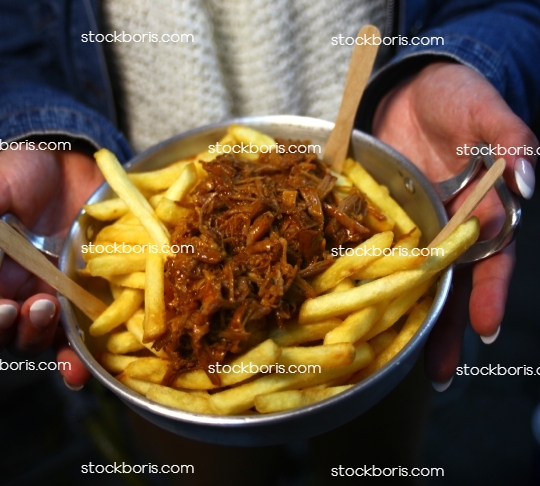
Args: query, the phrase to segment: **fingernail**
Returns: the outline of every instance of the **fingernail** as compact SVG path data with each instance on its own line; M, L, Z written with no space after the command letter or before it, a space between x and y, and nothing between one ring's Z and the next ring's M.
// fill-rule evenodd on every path
M449 388L453 380L454 376L452 376L449 381L443 382L436 382L432 381L432 385L434 389L438 392L443 392Z
M0 307L0 329L4 330L10 327L14 322L16 318L18 313L17 308L12 305L8 304L2 304Z
M529 199L532 197L535 187L535 175L534 170L530 162L520 156L516 161L515 166L515 177L518 188L521 194L525 199Z
M74 391L79 391L85 386L83 385L76 386L74 385L70 385L66 380L64 376L63 380L65 385L69 390Z
M499 326L494 334L493 334L489 336L480 336L482 341L486 344L488 345L493 343L494 342L495 342L498 337L500 332L501 326Z
M36 301L31 305L29 314L30 316L30 320L35 327L41 328L45 327L50 324L51 320L54 316L56 312L56 308L53 302L49 300L45 299L41 299Z

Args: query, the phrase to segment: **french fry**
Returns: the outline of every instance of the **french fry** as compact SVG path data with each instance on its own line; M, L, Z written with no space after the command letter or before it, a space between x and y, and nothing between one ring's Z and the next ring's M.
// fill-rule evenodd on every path
M363 369L354 376L353 380L357 382L374 373L385 365L399 353L416 333L423 323L433 302L432 297L426 297L420 303L415 306L404 325L402 329L389 345L375 357L374 361L367 367Z
M343 173L351 179L354 185L360 189L377 208L394 220L395 224L395 229L398 236L408 233L417 226L406 213L373 178L360 164L348 158L343 165Z
M134 272L145 272L147 255L146 253L134 254L121 254L102 255L97 256L88 261L87 268L92 276L100 276L105 278L117 275L121 275L130 274Z
M271 137L249 127L238 125L231 125L228 130L228 133L237 141L248 145L250 144L258 149L263 146L267 147L265 150L269 151L276 146L275 140ZM243 152L236 154L240 159L250 161L258 160L257 159L259 155L258 150L255 152Z
M132 333L141 344L154 354L160 358L167 359L166 353L162 350L157 350L152 347L154 343L143 343L143 336L144 332L143 328L144 316L144 309L138 309L125 323L127 330Z
M147 381L153 383L161 383L167 372L169 364L169 360L156 357L144 357L140 358L137 358L126 367L125 372L129 377Z
M287 347L282 349L282 353L278 363L287 367L294 366L302 366L317 365L323 368L330 368L346 366L353 362L355 355L355 350L353 345L349 343L339 343L321 346L299 347Z
M388 329L396 323L402 316L406 314L419 299L424 295L434 282L436 277L431 278L399 296L392 301L386 308L384 312L369 331L363 336L363 340L367 341L373 338L382 332Z
M373 255L372 249L376 248L380 250L387 248L392 244L393 238L393 233L389 231L382 233L376 234L356 247L352 256L345 255L339 258L323 273L315 278L310 284L317 293L321 293L335 286L344 279L349 277L366 265L380 257L380 255L376 256Z
M110 282L118 286L144 290L145 286L146 276L145 272L134 272L127 274L109 276L105 278Z
M479 229L478 219L473 217L461 225L445 240L439 245L432 255L416 268L395 273L347 291L324 295L305 301L300 310L299 323L307 323L347 314L390 298L394 298L406 290L427 280L446 267L469 248L478 239ZM438 253L443 253L441 257Z
M147 257L146 268L146 278L144 294L145 308L145 319L143 325L144 334L143 335L143 342L146 343L152 342L163 335L167 329L165 318L164 283L164 270L165 256L159 253L149 253Z
M143 292L140 290L125 288L120 295L90 326L89 331L92 336L100 336L109 332L128 320L142 304L143 298Z
M353 343L357 341L367 334L377 319L384 310L389 301L382 302L362 309L351 314L338 326L331 331L325 336L324 343L325 346L337 343Z
M134 214L130 211L129 211L121 217L116 221L116 223L121 224L128 224L140 226L141 224L137 217L133 215Z
M376 357L378 355L392 343L398 334L395 330L391 329L387 329L379 334L368 341L368 343L372 348L372 349Z
M204 398L203 396L197 395L183 391L177 390L164 386L152 384L146 393L146 397L151 400L170 407L190 412L202 414L212 414L213 410L211 409L208 397Z
M94 218L103 221L113 221L125 215L128 211L127 205L119 197L88 205L84 205L83 208L85 212Z
M421 236L420 230L416 226L413 230L406 234L405 234L398 238L394 246L394 247L410 249L418 247Z
M318 340L323 339L328 332L340 325L342 321L336 318L332 318L327 320L316 323L304 325L296 323L287 324L285 329L275 329L271 331L269 337L277 344L282 347L289 346L296 346L296 345Z
M97 354L96 358L101 365L108 371L113 374L121 373L128 367L130 363L134 362L138 358L132 356L118 355L103 352Z
M339 292L352 289L355 286L353 281L349 278L345 278L335 286L328 290L328 293Z
M96 162L105 178L111 187L126 204L131 211L140 221L152 238L154 243L163 248L169 245L169 234L155 215L154 211L148 202L140 192L136 188L119 163L114 154L106 149L102 149L95 153ZM176 165L177 175L173 180L178 177L183 167Z
M116 242L111 241L107 242L103 241L97 245L92 244L92 246L88 245L88 246L82 249L82 256L84 261L87 262L94 258L99 257L106 255L108 250L112 252L114 251L114 246ZM90 272L87 276L91 276Z
M141 173L130 173L129 178L133 184L135 186L140 190L155 193L169 188L178 178L186 165L190 163L190 161L181 161L162 169Z
M272 392L297 388L304 388L321 384L358 370L368 365L373 360L373 352L370 346L364 342L355 346L356 352L354 361L348 366L326 369L319 373L275 374L263 377L227 390L216 393L210 396L211 406L217 413L227 415L240 413L254 406L254 400L256 396Z
M104 227L98 234L95 239L95 243L108 242L114 242L143 245L152 243L150 236L142 225L124 224L117 223L112 225Z
M110 353L115 354L127 354L131 352L135 352L145 348L137 339L133 334L128 331L123 331L110 334L107 340L106 344L106 348Z
M370 263L355 273L352 277L357 280L361 280L377 278L388 275L397 271L405 270L411 268L420 264L426 258L423 256L413 256L411 250L417 247L420 236L420 231L415 227L412 231L398 239L393 248L392 254L384 256Z
M254 403L257 411L261 413L270 413L283 411L297 408L313 404L336 395L352 387L353 385L340 386L325 388L282 391L255 396Z
M144 396L145 396L152 384L151 382L146 381L133 378L124 373L122 373L115 377L123 384L134 391Z
M123 290L123 288L114 284L109 282L109 286L113 299L115 300L119 298Z
M179 177L167 190L164 194L164 198L178 202L183 200L197 183L197 173L193 163L189 163L184 168Z
M195 159L196 161L195 165L198 173L201 176L203 171L200 163L201 161L210 162L214 160L218 155L225 153L222 147L231 147L238 143L229 130L219 141L213 148L213 151L208 150L197 155Z
M390 217L385 216L385 219L379 219L374 216L368 212L362 221L362 224L372 231L374 233L379 233L387 231L391 231L394 229L395 223Z
M185 167L177 181L173 183L160 199L156 208L156 214L161 221L173 225L178 224L180 220L185 219L190 211L175 204L175 202L182 201L197 183L197 172L194 164L190 163Z
M259 369L263 366L275 365L281 354L281 350L273 341L269 339L228 363L232 371L217 373L223 386L230 386L245 380L257 374ZM161 383L168 369L168 361L155 358L139 358L126 368L126 374L132 377L149 381L155 383ZM176 388L208 390L216 388L203 370L196 370L184 373L176 377L172 386ZM234 371L237 365L240 371Z
M186 219L192 210L179 206L174 202L167 198L161 198L159 203L156 209L156 214L161 221L165 223L173 226L179 224L181 221Z

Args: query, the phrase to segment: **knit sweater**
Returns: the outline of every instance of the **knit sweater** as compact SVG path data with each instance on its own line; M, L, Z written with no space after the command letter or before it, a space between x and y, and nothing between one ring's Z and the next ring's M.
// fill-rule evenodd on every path
M339 106L352 46L332 45L331 38L335 36L355 36L361 26L371 22L382 30L386 20L386 2L382 0L342 0L335 2L320 0L137 0L104 0L104 13L109 32L132 34L156 33L159 40L163 34L193 34L183 38L184 42L149 42L150 36L145 37L146 42L116 42L111 45L116 61L123 95L123 111L127 121L127 135L136 151L140 151L160 141L191 128L237 116L283 114L294 114L334 120Z

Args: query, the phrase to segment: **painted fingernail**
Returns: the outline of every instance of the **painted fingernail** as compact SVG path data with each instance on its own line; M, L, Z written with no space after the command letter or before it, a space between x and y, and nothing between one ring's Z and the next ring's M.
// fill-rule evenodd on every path
M51 320L54 316L56 312L56 308L53 302L49 300L45 299L41 299L34 302L30 308L30 320L35 327L41 328L45 327L50 324Z
M65 378L63 378L64 383L67 388L72 391L79 391L85 386L83 385L75 386L77 385L71 385L67 382Z
M516 161L515 166L515 177L518 188L521 194L525 199L529 199L532 197L535 187L535 175L534 170L530 162L520 156Z
M453 380L454 376L452 376L449 381L443 382L436 382L432 381L432 385L434 389L438 392L443 392L449 388Z
M0 307L0 329L4 330L10 327L14 322L16 318L18 313L17 308L12 305L8 304L2 304Z
M499 326L494 334L493 334L489 336L480 336L482 341L486 344L488 345L493 343L494 342L495 342L499 335L501 327Z

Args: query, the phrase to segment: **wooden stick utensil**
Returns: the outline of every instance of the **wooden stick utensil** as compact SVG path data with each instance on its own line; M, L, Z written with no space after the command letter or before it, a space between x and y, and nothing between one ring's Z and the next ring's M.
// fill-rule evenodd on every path
M22 236L5 222L0 219L0 246L5 252L9 256L27 270L46 282L68 299L91 319L94 320L107 308L106 304L77 284L58 269L38 250Z
M495 183L498 178L502 175L506 164L504 158L500 158L495 162L468 196L451 219L443 228L430 244L427 248L431 248L436 246L450 235L461 223L465 221Z
M378 46L364 43L360 45L356 44L353 50L347 74L343 96L335 124L324 150L323 161L330 165L335 172L340 173L349 148L350 138L357 110L362 96L372 71L376 55L378 50ZM360 30L357 36L363 38L381 37L379 31L374 25L367 25Z

